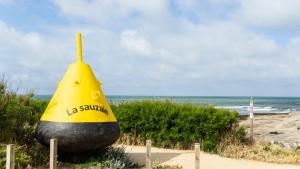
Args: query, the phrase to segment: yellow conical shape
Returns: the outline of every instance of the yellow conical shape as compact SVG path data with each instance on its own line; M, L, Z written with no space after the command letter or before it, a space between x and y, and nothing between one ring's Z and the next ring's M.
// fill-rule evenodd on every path
M100 86L100 82L96 79L89 65L82 62L81 37L79 33L77 36L77 42L78 62L70 65L62 80L59 84L57 89L50 102L46 110L41 118L41 121L66 122L115 122L116 119L109 106L102 91Z
M56 91L49 103L44 113L41 118L37 128L37 137L38 141L45 145L49 145L49 140L52 138L58 138L58 146L61 151L70 151L74 152L87 151L105 147L111 145L118 139L120 132L119 126L113 113L105 98L100 86L101 84L96 78L88 64L83 63L82 58L81 35L80 32L77 36L77 62L70 65L61 82L60 82Z

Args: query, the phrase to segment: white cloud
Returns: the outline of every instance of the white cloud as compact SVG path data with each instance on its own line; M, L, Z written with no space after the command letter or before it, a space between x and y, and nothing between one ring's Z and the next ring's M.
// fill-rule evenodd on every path
M56 5L60 8L63 15L69 18L73 18L77 19L79 18L94 22L101 23L105 23L124 18L130 16L132 13L137 12L142 14L146 16L153 17L157 15L160 15L166 11L166 0L153 0L149 1L131 0L124 1L122 0L93 0L89 1L81 0L56 0Z
M90 64L98 78L102 80L105 93L110 94L197 95L240 95L247 94L256 95L272 93L274 89L287 85L291 85L293 90L299 86L300 72L296 70L300 64L298 57L300 41L298 37L291 38L285 45L277 44L274 38L255 31L241 23L241 21L258 26L265 26L263 20L269 21L266 26L281 25L281 21L275 22L269 14L252 12L257 4L253 1L253 5L245 5L248 1L242 2L241 9L236 12L241 15L238 21L220 18L204 22L194 23L184 16L177 17L172 15L167 1L163 0L148 1L94 0L89 1L77 0L56 0L56 4L59 8L61 16L69 19L72 26L62 26L45 33L21 31L0 21L0 59L6 61L0 63L0 71L7 73L9 77L23 81L27 88L37 88L39 93L52 92L55 87L54 82L61 78L68 64L75 60L75 33L80 29L83 33L84 61ZM224 6L232 5L232 1L209 0L204 2L210 3L211 8L219 8L224 12ZM195 11L194 5L195 1L177 1L186 5L179 6L186 12ZM254 15L259 15L262 19L255 22ZM291 19L290 24L294 24L295 19ZM138 17L130 16L136 12ZM279 10L271 6L274 11ZM117 21L113 25L111 21ZM261 2L264 7L265 2Z
M143 37L139 36L137 32L130 30L126 30L121 33L121 45L130 51L136 52L137 54L150 56L151 54L151 46L147 40Z
M176 0L175 2L179 9L186 11L194 9L198 7L199 9L199 7L203 9L207 8L211 8L216 9L232 5L237 3L239 1L237 0L201 0L203 1L195 0ZM195 11L190 11L193 12ZM216 11L211 11L214 12Z
M9 26L0 20L0 54L0 58L3 62L0 62L1 72L10 80L14 82L19 81L25 83L24 88L29 88L36 89L42 91L49 90L48 83L54 83L61 75L57 74L58 70L62 70L57 66L59 62L60 63L65 64L66 61L71 60L65 57L68 52L63 40L53 40L53 37L44 36L36 32L25 32L19 31L14 28Z
M184 29L182 34L178 34L164 35L157 37L154 44L162 50L168 51L171 57L163 56L159 56L166 59L162 61L176 68L179 72L183 73L181 78L185 78L184 75L189 76L194 80L198 79L198 81L193 83L211 83L211 80L225 80L223 79L237 80L243 78L245 73L250 73L254 69L261 67L263 65L256 64L257 61L267 61L271 59L271 55L276 54L278 47L274 41L246 30L238 25L229 23L219 23L215 24L194 26L188 26ZM240 72L242 68L243 73ZM258 76L262 76L260 73Z
M233 17L238 19L240 22L260 27L268 27L283 28L299 26L300 24L300 10L299 12L300 5L300 1L296 0L262 0L264 1L258 0L240 0L241 7L237 11L237 12L233 14Z

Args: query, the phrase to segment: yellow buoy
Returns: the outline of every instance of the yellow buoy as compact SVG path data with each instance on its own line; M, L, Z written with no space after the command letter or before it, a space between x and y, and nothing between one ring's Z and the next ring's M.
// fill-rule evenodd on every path
M110 107L105 98L100 86L102 84L95 77L89 65L82 62L82 53L81 34L77 33L77 62L70 65L62 80L58 85L58 87L41 118L37 128L37 138L43 145L49 145L49 140L52 138L58 138L58 148L62 151L67 151L76 152L92 150L105 147L111 145L118 139L120 132L118 124L114 115Z

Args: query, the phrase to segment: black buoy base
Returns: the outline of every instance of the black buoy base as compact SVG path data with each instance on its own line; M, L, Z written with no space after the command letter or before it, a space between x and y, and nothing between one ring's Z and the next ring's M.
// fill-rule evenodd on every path
M117 122L94 122L74 123L60 122L40 121L37 128L37 139L40 143L44 145L49 146L50 139L55 138L58 140L58 152L85 152L89 151L98 150L108 146L112 144L119 138L120 132L119 126Z

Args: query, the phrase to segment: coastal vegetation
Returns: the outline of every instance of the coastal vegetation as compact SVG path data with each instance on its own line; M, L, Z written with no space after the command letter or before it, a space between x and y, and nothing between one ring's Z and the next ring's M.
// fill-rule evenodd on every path
M116 106L111 106L119 122L122 134L121 141L126 142L126 139L133 139L133 142L139 142L144 143L146 139L152 139L154 146L166 148L171 148L188 149L192 148L195 142L201 142L204 151L215 151L222 138L229 132L237 131L238 114L237 112L223 109L216 109L212 107L205 106L205 107L188 104L183 104L173 103L169 101L142 101L138 102L131 102L120 104Z
M47 161L47 157L43 155L48 151L36 141L35 136L35 128L39 119L40 115L46 107L48 101L44 101L32 99L33 93L29 92L24 95L17 95L16 92L8 89L6 80L2 80L0 83L0 167L4 166L5 162L5 144L16 144L16 163L19 168L24 168L28 164L35 165L39 165Z
M300 155L299 148L293 149L287 149L277 144L272 144L268 142L262 141L249 142L246 140L243 141L235 135L230 134L223 138L218 147L218 154L225 157L234 158L240 158L244 159L262 161L274 163L298 164L300 164Z
M206 106L196 106L189 104L180 104L167 101L151 101L129 102L111 106L121 128L121 137L118 142L127 144L144 145L146 139L151 139L154 146L167 148L186 149L192 149L195 142L201 142L201 148L205 151L217 153L223 156L237 158L244 158L271 162L292 163L300 163L300 154L295 150L286 150L279 146L269 144L260 142L251 143L245 137L245 129L238 126L238 112ZM0 169L5 166L6 144L16 144L16 160L17 168L24 168L28 166L43 166L48 164L49 156L49 150L37 142L35 136L35 131L38 121L48 104L48 100L42 100L34 99L32 91L22 95L17 95L15 91L9 90L6 83L4 79L0 83ZM60 163L59 165L66 168L70 165L73 167L84 168L100 165L107 168L122 168L132 166L138 167L133 164L127 157L122 148L114 148L110 147L103 153L95 155L85 161L75 164L70 164ZM180 166L158 166L154 166L159 169L170 168L180 168Z

